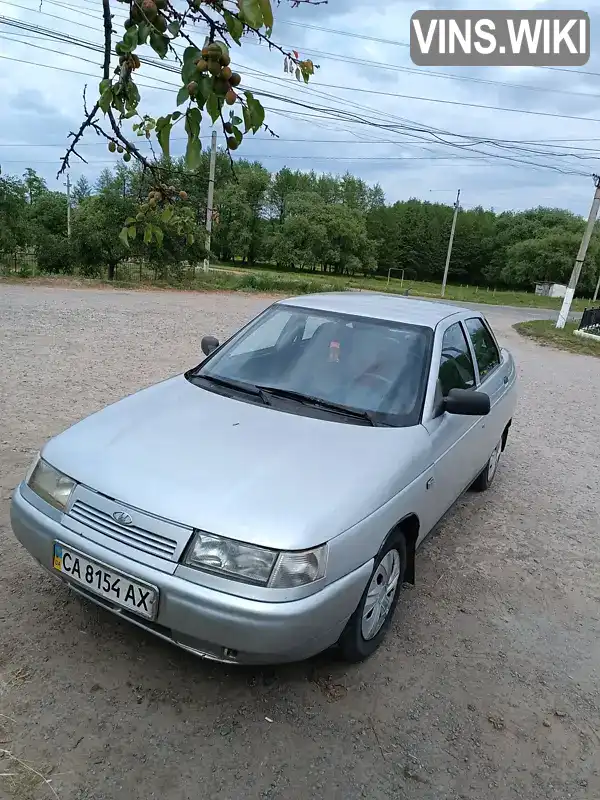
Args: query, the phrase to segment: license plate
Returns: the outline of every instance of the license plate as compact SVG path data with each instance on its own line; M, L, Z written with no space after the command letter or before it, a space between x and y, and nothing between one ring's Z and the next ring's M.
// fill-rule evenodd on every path
M135 581L124 575L87 558L82 554L60 543L54 542L53 568L70 581L84 587L93 593L105 598L113 603L148 619L154 619L157 613L158 599L158 590L154 587Z

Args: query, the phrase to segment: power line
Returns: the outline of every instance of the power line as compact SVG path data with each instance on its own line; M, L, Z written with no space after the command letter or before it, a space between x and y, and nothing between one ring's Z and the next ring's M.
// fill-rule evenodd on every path
M263 92L264 95L287 103L292 103L304 108L313 108L319 112L322 117L333 110L336 115L341 115L346 123L357 124L374 124L371 122L363 119L353 113L352 114L342 109L326 109L316 106L308 106L293 99ZM490 158L500 158L535 167L557 169L562 172L563 170L550 164L541 164L521 159L512 159L509 157L482 151L472 150ZM414 130L419 130L437 138L442 145L454 147L472 147L473 142L466 144L459 145L455 142L448 142L440 138L431 127L421 127L414 128ZM75 45L86 47L97 50L99 46L91 43L83 43L64 34L60 34L52 31L48 32L51 36ZM399 135L411 136L417 138L414 134L407 133L408 126L404 125L398 126L389 125L376 125L373 127L384 128ZM154 64L150 62L152 66L174 72L179 72L178 68L174 65L170 68L166 65L162 63ZM30 26L24 25L13 20L8 21L18 27L24 27L30 30L45 30L37 26ZM76 72L73 70L68 70L64 68L57 68L50 65L37 64L33 62L27 62L20 60L24 63L30 63L36 66L53 68L68 72ZM327 99L338 99L326 93L322 93L309 89L315 95L324 97ZM557 155L567 155L569 154L546 153L540 153L538 150L538 155L550 156ZM484 143L489 143L499 147L498 140L484 140ZM412 122L387 114L384 115L392 119L398 119L403 122ZM376 109L358 106L366 111L378 113ZM462 135L441 131L442 134L456 137ZM267 82L274 80L280 81L285 79L271 77ZM527 113L522 110L514 109L513 111L517 113ZM579 118L585 121L594 121L589 118ZM176 84L171 84L164 82L169 86L176 88ZM10 60L19 60L8 57L4 57ZM160 79L149 76L153 80L160 80ZM429 141L431 144L431 140L425 140L421 138L422 141ZM69 54L63 54L72 57L76 57ZM152 86L147 88L161 88ZM429 100L429 98L421 98L425 100ZM402 130L396 130L399 126ZM582 173L571 173L574 174L584 174ZM89 73L79 73L84 75ZM537 113L544 114L544 112L538 112ZM418 126L418 122L413 124ZM400 141L396 144L400 145Z

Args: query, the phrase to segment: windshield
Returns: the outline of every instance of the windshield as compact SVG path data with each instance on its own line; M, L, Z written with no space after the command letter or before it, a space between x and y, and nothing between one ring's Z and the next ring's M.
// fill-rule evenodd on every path
M231 382L231 395L256 403L256 394L242 396L235 390L244 386L272 390L273 405L295 413L307 413L308 409L301 401L304 396L314 404L316 400L375 415L384 425L407 426L419 423L427 376L433 331L429 328L275 304L229 341L225 346L188 375L188 379L205 378L223 391L224 382ZM283 401L286 391L290 395Z

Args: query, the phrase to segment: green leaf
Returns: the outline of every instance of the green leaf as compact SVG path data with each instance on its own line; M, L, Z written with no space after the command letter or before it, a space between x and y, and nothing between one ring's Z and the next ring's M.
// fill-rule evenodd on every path
M186 150L186 154L185 158L187 167L191 170L197 170L201 163L201 143L198 138L188 139L188 144Z
M197 98L198 100L198 92L205 103L213 90L212 87L212 78L207 75L203 75L198 82L198 87Z
M213 123L219 118L221 103L222 103L214 92L211 92L206 102L206 108L210 116Z
M259 3L265 27L272 31L273 26L274 22L272 10L270 0L259 0Z
M201 51L196 47L190 46L185 49L183 56L183 64L181 70L182 83L186 84L197 78L197 73L196 62L201 56Z
M135 226L129 226L131 227L127 228L128 238L132 240L136 238L137 234L137 227Z
M187 244L190 246L194 244L195 239L194 235L190 233L190 234L187 235Z
M99 108L106 114L110 108L113 98L113 94L112 87L108 87L102 94L99 100Z
M127 84L126 93L126 98L129 106L135 108L136 108L139 103L140 99L140 94L136 84L133 80L129 80Z
M233 125L241 125L243 120L237 116L233 115L231 118L231 121Z
M241 130L237 127L233 126L233 134L239 146L243 139L243 134Z
M115 53L120 56L122 55L126 55L130 52L126 44L122 41L121 41L116 44L115 49Z
M124 224L127 226L134 224L136 221L137 220L133 217L130 217L126 219Z
M138 43L138 30L137 25L134 25L128 29L124 35L123 40L124 45L127 47L129 52L132 52L137 47Z
M156 226L153 226L153 232L156 239L156 241L159 247L162 247L164 237L164 233L162 229Z
M120 232L119 235L119 239L122 243L124 246L129 247L128 233L128 229L127 227L123 227Z
M243 115L246 123L246 133L250 127L255 134L258 131L264 122L265 112L261 103L253 96L252 92L249 91L245 92L249 114L250 124L248 127L248 119L246 114Z
M169 39L163 35L153 30L150 35L150 45L158 55L162 58L166 56L168 51Z
M146 21L142 21L138 27L138 44L143 45L147 43L148 37L154 28Z
M181 87L178 92L177 97L177 105L181 105L188 100L190 96L186 86Z
M166 158L170 158L170 137L172 126L170 117L160 117L156 122L157 138L163 154Z
M295 76L298 82L299 80L300 82L302 75L301 71L299 67L297 67L295 71Z
M201 117L201 113L199 109L195 107L191 107L186 111L185 125L185 129L189 139L193 139L198 138L200 131Z
M172 121L176 121L183 116L181 112L177 111L173 112L170 114Z
M168 223L173 216L174 212L173 206L169 205L164 208L164 209L161 215L161 219L164 223Z
M147 223L144 230L144 235L143 239L145 244L150 244L152 241L153 230L153 226L149 223Z
M105 79L100 82L99 87L99 92L101 96L111 85L111 80L109 79Z
M243 113L245 128L245 132L248 133L252 128L252 115L249 108L247 106L243 106Z
M172 21L168 26L168 30L171 34L173 37L177 37L179 35L180 29L180 23L177 21Z
M224 9L223 14L227 27L229 33L233 40L239 45L243 32L243 23L236 17L228 11Z
M239 0L239 4L240 12L245 22L246 22L252 27L258 29L263 25L263 14L260 0Z
M194 46L189 46L185 48L183 55L183 61L184 65L191 63L195 66L194 62L201 57L201 50Z

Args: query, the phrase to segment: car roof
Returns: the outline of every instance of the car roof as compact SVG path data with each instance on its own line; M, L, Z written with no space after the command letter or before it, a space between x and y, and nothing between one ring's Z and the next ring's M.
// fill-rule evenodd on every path
M357 292L348 291L305 295L279 301L279 304L317 310L395 322L400 322L434 328L442 320L462 312L467 313L467 309L445 303L430 301L387 293L357 291Z

